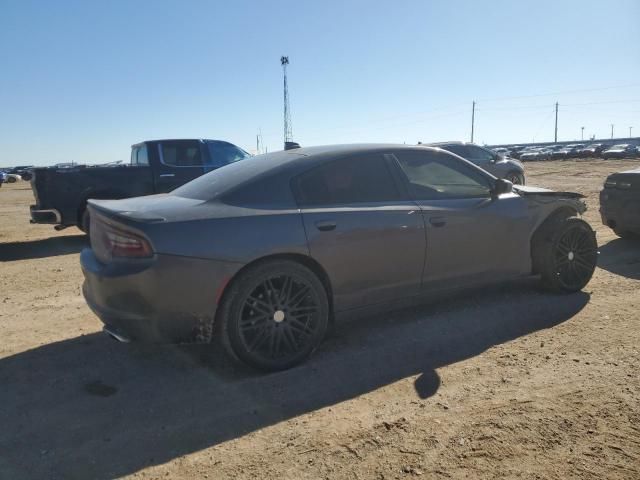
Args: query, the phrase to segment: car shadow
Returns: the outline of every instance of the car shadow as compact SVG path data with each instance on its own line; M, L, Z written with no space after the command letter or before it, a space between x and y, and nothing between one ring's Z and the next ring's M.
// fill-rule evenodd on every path
M640 238L636 239L629 239L617 238L599 247L600 255L598 262L599 267L612 273L632 279L640 279Z
M16 242L0 243L0 262L49 257L77 253L89 245L87 236L83 234L70 236L54 237L36 240Z
M419 375L414 382L416 396L427 400L441 387L437 369L475 356L492 347L569 320L589 302L588 293L560 296L538 292L526 284L480 292L470 296L449 298L421 307L339 324L334 333L309 362L291 370L263 375L229 364L214 347L126 346L97 333L53 343L0 359L0 478L26 478L111 479L132 473L296 417L358 396L410 376Z

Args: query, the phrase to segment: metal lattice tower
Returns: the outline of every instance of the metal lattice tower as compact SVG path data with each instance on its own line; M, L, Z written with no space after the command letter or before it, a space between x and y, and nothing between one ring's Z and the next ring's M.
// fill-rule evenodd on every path
M292 142L292 130L290 113L289 100L288 88L287 79L287 66L289 62L288 56L282 56L280 60L283 69L284 79L284 142Z

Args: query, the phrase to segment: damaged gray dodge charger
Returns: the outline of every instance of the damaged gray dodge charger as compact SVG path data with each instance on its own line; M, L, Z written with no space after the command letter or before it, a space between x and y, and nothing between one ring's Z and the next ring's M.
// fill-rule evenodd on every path
M220 168L166 194L120 200L91 200L91 248L81 252L85 299L105 325L105 332L122 341L221 342L231 354L259 370L277 370L291 367L308 358L321 342L331 321L339 316L403 305L444 290L506 280L517 276L538 275L545 286L560 293L581 290L589 281L596 265L597 247L594 231L580 216L586 209L580 194L555 192L533 187L513 187L510 182L496 178L460 157L437 148L390 145L346 145L295 149L263 155Z

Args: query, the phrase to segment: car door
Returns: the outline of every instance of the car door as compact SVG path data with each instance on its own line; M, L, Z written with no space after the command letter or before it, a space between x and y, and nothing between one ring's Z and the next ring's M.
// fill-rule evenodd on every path
M509 276L525 273L530 263L528 210L525 200L515 193L492 196L494 180L483 172L469 164L445 152L435 150L429 151L402 150L394 154L404 174L410 194L419 206L425 223L427 248L424 267L423 288L428 289L448 287L495 280Z
M178 187L200 176L205 173L204 160L205 154L202 142L198 140L172 140L170 141L162 141L157 144L159 162L157 166L154 170L154 180L157 193L162 193L169 192Z
M295 178L292 184L297 201L300 207L310 254L326 270L331 283L336 311L394 300L419 294L425 254L424 222L417 205L402 193L399 183L390 170L389 160L381 154L360 154L322 164Z

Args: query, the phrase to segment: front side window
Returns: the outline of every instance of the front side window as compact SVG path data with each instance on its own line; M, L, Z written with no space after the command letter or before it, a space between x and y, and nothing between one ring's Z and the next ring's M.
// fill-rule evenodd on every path
M199 143L190 142L168 142L159 145L161 155L161 159L164 164L171 166L183 167L190 166L202 166L202 160Z
M299 176L293 180L293 187L296 200L300 206L313 207L360 203L373 203L401 201L402 197L392 176L385 159L382 154L375 154L351 157L333 161L315 168Z
M248 153L236 146L225 142L213 141L206 142L209 153L209 161L208 166L219 167L250 157Z
M408 180L410 193L415 200L423 200L452 199L490 197L492 185L490 180L471 167L456 159L445 154L440 154L433 152L426 152L404 151L395 154Z

